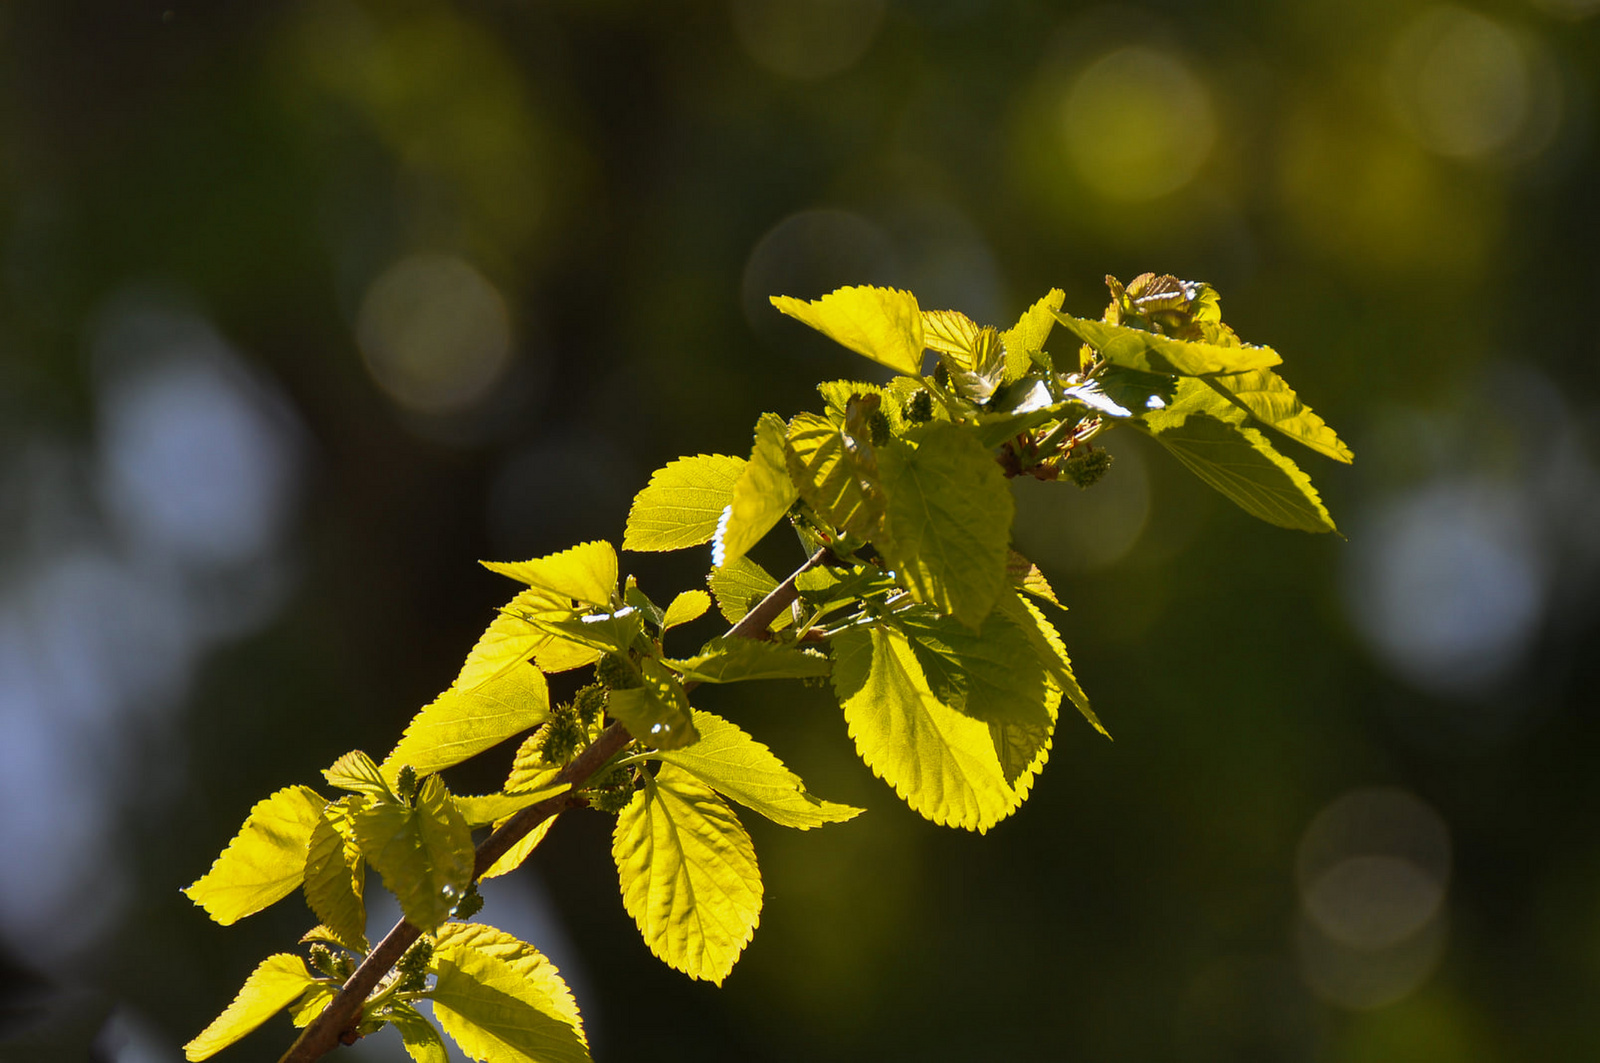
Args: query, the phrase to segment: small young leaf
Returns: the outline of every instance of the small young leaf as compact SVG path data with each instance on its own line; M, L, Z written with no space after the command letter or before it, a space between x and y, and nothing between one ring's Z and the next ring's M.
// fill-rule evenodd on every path
M951 424L930 423L915 450L903 443L880 449L878 465L886 500L879 549L916 600L954 616L972 628L979 626L1006 583L1006 564L1014 506L1006 477L987 450L965 431Z
M609 542L598 541L581 544L564 551L541 558L515 563L479 562L490 570L520 581L543 593L603 608L609 606L617 588L618 565L615 551Z
M842 705L850 733L864 762L918 813L936 823L983 832L1018 808L1024 795L1007 783L987 724L946 707L930 691L910 645L902 634L882 625L848 630L835 637L833 684Z
M924 339L926 348L941 354L949 354L969 358L980 327L970 318L957 310L922 311Z
M389 784L375 762L364 752L357 750L345 754L338 758L333 765L323 771L324 778L331 786L353 792L392 800L394 796Z
M544 820L525 835L480 876L480 880L501 876L517 869L533 852L548 834L558 817L552 816ZM503 825L502 820L494 825L496 829Z
M664 667L653 660L646 659L642 666L643 685L630 689L614 689L610 692L608 706L610 714L624 725L635 739L659 749L676 749L695 741L696 737L687 696L677 678Z
M720 524L714 543L714 563L719 566L741 557L767 534L785 515L799 495L785 464L787 426L783 419L773 414L763 414L757 422L752 455L735 486L726 521Z
M325 982L317 982L307 988L303 995L289 1005L289 1013L294 1026L299 1029L307 1026L331 1003L337 993L338 985Z
M878 471L871 445L855 438L823 417L803 412L790 421L787 440L787 462L790 475L800 494L822 517L838 528L869 538L875 530L883 511L883 493L877 482Z
M773 296L770 301L780 311L823 333L843 346L904 374L915 375L919 373L925 342L921 311L914 296L910 292L874 287L844 287L811 302L785 296Z
M635 576L627 576L624 592L624 603L639 612L648 623L660 631L666 614L637 586Z
M354 813L355 834L366 859L381 875L385 886L397 898L408 921L427 932L442 923L464 896L473 878L474 854L470 829L451 801L447 789L437 775L431 775L421 784L415 808L388 802L367 802Z
M293 786L278 791L254 805L241 830L219 856L207 874L182 891L220 925L229 925L266 907L293 892L303 881L309 840L322 818L326 800L306 786Z
M433 994L434 1012L441 1026L471 1059L501 1063L590 1063L587 1049L573 1026L542 1008L544 1001L533 985L510 965L486 953L470 947L440 948L435 957L437 981Z
M570 784L563 784L515 793L492 794L477 796L452 796L451 800L469 827L476 829L505 819L524 808L566 792L570 789Z
M524 591L501 609L469 654L453 686L461 691L468 691L496 679L532 659L541 671L552 674L591 664L598 658L599 652L559 639L536 624L538 620L569 620L577 615L576 611L531 588Z
M328 807L311 835L306 864L304 891L308 906L339 945L364 954L369 948L365 933L366 917L363 894L365 875L364 859L354 837L350 808L359 798L348 798Z
M700 455L675 460L653 474L648 485L634 498L627 520L622 549L632 551L668 551L699 545L711 540L723 511L731 501L735 486L746 464L742 458L720 455Z
M449 1063L448 1052L438 1029L424 1016L409 1004L398 1002L387 1005L381 1016L394 1026L399 1033L408 1055L417 1063Z
M1007 570L1008 576L1013 586L1062 609L1067 609L1059 600L1044 574L1032 562L1013 550L1008 552Z
M1212 373L1228 373L1267 368L1281 363L1281 357L1269 347L1229 346L1180 340L1127 326L1078 318L1058 312L1055 317L1111 364L1145 372L1195 376Z
M1065 297L1061 289L1052 289L1049 293L1031 306L1021 317L1015 326L1003 333L1001 338L1006 352L1006 364L1004 382L1009 384L1025 376L1035 363L1034 356L1040 354L1056 322L1055 312L1059 311Z
M529 736L519 745L508 780L503 788L506 793L520 793L544 788L550 785L560 771L560 766L545 764L542 755L543 738L541 734L536 733Z
M711 788L669 763L639 791L617 820L612 848L626 911L634 918L648 947L662 962L693 977L721 984L752 936L761 912L762 884L751 840L733 812Z
M718 792L781 825L803 830L852 818L865 810L818 799L810 794L799 777L787 768L771 750L725 719L695 709L693 718L701 740L684 749L658 753L659 759L687 771Z
M729 623L737 623L747 614L752 604L761 600L777 588L778 582L762 567L745 557L718 568L713 568L708 577L708 583L717 602L719 610ZM769 630L778 631L792 623L792 616L783 611L772 624Z
M442 925L434 935L439 949L470 948L504 963L523 979L530 991L539 998L539 1010L559 1018L573 1028L580 1040L586 1041L577 1005L569 989L554 965L532 945L494 927L479 923L453 922Z
M559 639L603 653L625 653L642 631L642 616L638 610L631 607L625 607L613 613L599 613L562 620L534 620L536 625Z
M707 644L697 656L683 659L666 659L662 662L679 673L685 681L712 683L727 683L760 679L801 678L827 675L830 667L827 657L808 653L796 647L744 638L718 638Z
M682 592L676 596L665 612L662 624L662 631L691 622L704 614L710 606L711 598L707 592L695 589Z
M519 664L493 679L466 691L452 686L414 716L398 744L382 763L383 777L393 779L402 766L409 765L420 774L428 774L458 764L518 733L545 721L549 713L548 686L540 670L528 664Z
M315 981L300 958L291 954L277 954L266 959L249 976L233 1001L205 1030L183 1047L188 1061L204 1060L246 1036L275 1014L296 1001Z

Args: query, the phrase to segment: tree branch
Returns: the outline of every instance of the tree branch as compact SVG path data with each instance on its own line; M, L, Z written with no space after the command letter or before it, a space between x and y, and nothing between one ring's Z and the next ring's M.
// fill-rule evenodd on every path
M279 1063L312 1063L341 1044L354 1043L364 1004L373 990L423 932L402 918L376 946L321 1013L307 1025L288 1050L280 1058ZM584 802L577 791L632 739L621 723L614 722L560 772L553 783L570 783L570 790L519 811L482 843L476 850L474 881L525 836L544 821ZM726 637L764 638L773 620L798 598L797 579L805 572L829 559L826 547L816 552L729 630Z

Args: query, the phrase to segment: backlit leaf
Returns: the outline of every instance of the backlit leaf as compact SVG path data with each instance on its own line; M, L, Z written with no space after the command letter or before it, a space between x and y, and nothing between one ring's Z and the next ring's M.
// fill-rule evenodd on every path
M1110 364L1145 372L1176 374L1193 376L1211 373L1229 373L1266 368L1281 363L1281 357L1269 347L1227 346L1181 340L1122 325L1078 318L1057 312L1056 319L1078 336Z
M481 950L468 947L440 947L435 956L436 985L432 995L435 1016L442 1027L471 1059L496 1063L589 1063L589 1054L577 1031L560 1017L545 1010L545 999L536 986L509 964Z
M638 926L649 949L666 964L691 976L720 984L728 975L759 921L763 888L750 838L732 811L712 789L683 770L666 763L620 814L614 831L613 852L625 907Z
M896 630L881 625L848 630L835 637L833 683L856 747L866 764L914 810L935 823L983 832L1018 808L1024 795L1007 783L987 724L942 705L930 690L908 640Z
M883 496L877 481L878 470L870 444L853 438L824 417L802 412L789 423L787 442L788 469L801 497L834 526L867 537L871 536L882 514Z
M642 631L642 614L634 607L625 607L613 613L598 613L560 620L534 620L535 625L549 632L558 639L593 650L621 653L626 652Z
M304 892L308 905L329 933L344 947L363 954L369 947L365 936L366 916L363 894L366 866L354 837L349 804L361 798L350 798L328 807L309 840L304 886Z
M522 562L481 562L486 568L525 583L537 591L603 608L609 606L617 588L618 566L615 550L608 542L596 541L582 544L545 557Z
M1020 623L1029 633L1041 660L1045 662L1051 687L1066 696L1095 730L1109 739L1111 735L1098 718L1074 674L1069 656L1057 631L1036 605L1014 594L1002 597L996 608Z
M233 1001L204 1031L184 1046L185 1058L190 1061L204 1060L239 1040L300 997L315 981L300 958L290 954L277 954L266 959L249 976Z
M1011 383L1026 375L1036 360L1034 356L1040 354L1056 322L1055 312L1059 311L1065 297L1061 289L1054 289L1030 307L1012 328L1001 334L1006 353L1005 383Z
M470 828L479 828L505 819L524 808L566 792L570 789L570 784L564 783L520 792L467 796L452 796L451 800Z
M966 432L949 423L929 423L916 448L901 444L880 448L878 466L886 502L878 547L915 600L952 615L973 628L983 621L1006 582L1006 564L1014 506L1006 477L987 450Z
M659 759L687 771L718 792L779 824L803 830L833 822L843 822L864 810L821 800L809 794L803 783L771 750L725 719L695 709L693 718L701 740L683 749L658 753Z
M473 876L474 852L470 829L453 804L443 783L435 774L422 781L415 807L391 802L368 801L354 813L355 834L366 859L379 872L387 889L396 896L408 921L427 932L442 923L465 894Z
M548 686L542 672L530 664L519 664L495 678L465 691L457 686L445 691L413 717L400 741L381 766L385 777L393 779L406 764L422 776L458 764L522 731L535 727L549 716Z
M704 614L710 608L711 598L707 592L695 589L682 592L676 596L665 612L662 624L662 631L691 622Z
M552 816L541 822L520 839L488 869L479 878L486 879L501 876L517 869L533 852L547 835L558 817ZM494 825L497 829L504 823L498 823Z
M827 675L830 667L828 658L805 652L797 647L746 638L720 638L708 643L696 657L680 659L667 659L663 662L680 674L686 682L726 683L763 679L798 678Z
M622 547L631 551L666 551L695 546L711 540L723 511L732 500L733 492L745 464L742 458L719 455L700 455L675 460L653 474L648 484L634 499L628 517Z
M339 988L339 984L326 981L319 981L310 986L303 995L289 1005L288 1010L293 1024L297 1029L310 1025L335 997ZM336 946L340 942L332 941Z
M558 765L546 765L542 758L542 736L536 733L527 737L520 745L515 755L512 768L504 789L508 793L518 793L541 789L551 785L562 768Z
M678 748L694 741L696 736L692 723L688 698L677 678L663 666L647 658L642 665L643 685L632 689L614 689L609 693L608 710L613 717L624 725L632 736L647 745L662 749Z
M500 611L470 652L453 686L466 692L496 679L531 659L542 672L552 674L593 663L600 656L597 651L558 638L538 625L537 620L565 620L575 617L576 611L531 588L520 593Z
M742 620L752 606L760 601L778 587L778 582L760 566L745 557L710 571L708 583L724 618L732 624ZM782 611L770 626L770 630L779 631L793 623L789 611Z
M741 557L767 534L785 515L799 495L787 469L786 452L787 424L774 414L763 414L757 423L752 454L736 484L725 523L719 524L713 551L714 564L720 565Z
M812 302L785 296L772 297L771 302L777 309L821 332L842 345L903 374L915 375L919 372L925 341L921 312L914 296L910 292L874 287L844 287Z
M965 314L952 310L922 311L924 342L927 349L940 353L969 357L980 326Z
M326 800L308 787L292 785L255 804L240 831L219 856L207 874L184 890L185 894L219 924L228 925L266 907L293 892L303 881L309 840L323 817Z
M947 617L920 615L920 610L901 616L899 624L910 643L930 691L945 706L988 723L1005 722L1042 726L1047 724L1050 716L1045 706L1046 670L1023 627L1000 611L991 612L979 633Z
M331 767L323 771L324 778L332 786L360 794L393 798L390 786L377 765L368 755L358 749L342 755Z
M1207 384L1232 403L1283 434L1324 455L1345 463L1353 461L1353 452L1319 416L1304 404L1284 380L1273 371L1262 369L1243 373L1223 374L1205 378ZM1230 419L1219 414L1219 419Z
M1007 573L1013 586L1065 610L1045 576L1032 562L1013 550L1008 552Z
M452 922L439 927L434 936L438 947L447 949L470 948L500 961L512 969L538 997L540 1010L556 1017L570 1025L582 1041L585 1037L577 1005L568 987L553 964L534 946L494 927L482 923Z
M449 1063L448 1052L438 1029L424 1016L409 1004L397 1002L387 1006L382 1014L396 1029L409 1056L417 1063Z

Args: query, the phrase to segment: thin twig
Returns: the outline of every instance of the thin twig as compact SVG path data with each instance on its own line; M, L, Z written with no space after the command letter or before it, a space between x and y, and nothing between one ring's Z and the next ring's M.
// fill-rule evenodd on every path
M311 1063L340 1045L354 1043L365 1001L376 986L423 932L402 918L371 952L323 1011L308 1024L278 1063ZM570 790L519 811L476 849L474 881L527 834L548 819L584 802L577 791L632 739L621 723L613 723L563 769L552 783L570 783ZM758 638L764 636L773 621L798 598L797 579L805 572L827 560L830 552L825 548L818 551L728 630L726 637Z

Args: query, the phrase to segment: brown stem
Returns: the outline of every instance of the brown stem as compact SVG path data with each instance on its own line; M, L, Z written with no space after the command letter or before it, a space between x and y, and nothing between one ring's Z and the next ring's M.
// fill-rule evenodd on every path
M421 934L421 930L402 918L371 952L323 1011L307 1025L278 1063L310 1063L342 1044L354 1043L365 1000ZM621 723L613 723L562 770L553 783L571 783L569 791L523 809L490 835L476 850L474 881L528 833L548 819L584 802L578 792L586 782L632 740ZM774 619L797 598L798 576L828 559L829 552L822 548L729 629L727 637L763 638Z

